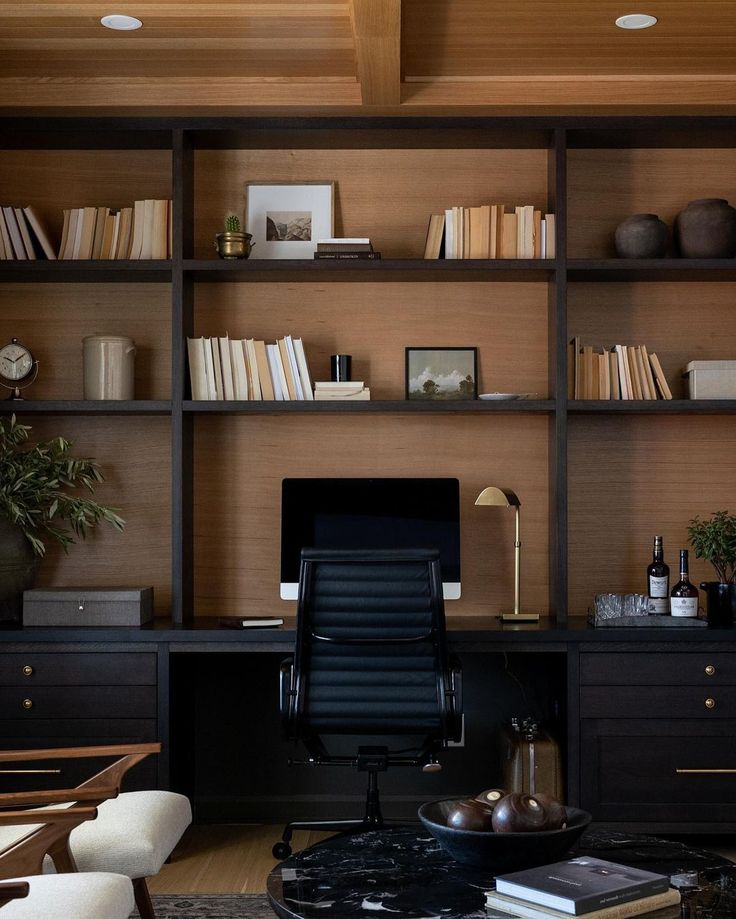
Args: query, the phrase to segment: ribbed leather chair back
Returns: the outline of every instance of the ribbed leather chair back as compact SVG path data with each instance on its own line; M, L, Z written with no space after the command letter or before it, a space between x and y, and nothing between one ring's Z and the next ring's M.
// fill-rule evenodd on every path
M423 734L445 736L445 689L448 684L444 613L438 552L422 550L407 550L392 552L306 550L302 551L296 656L297 689L296 734Z

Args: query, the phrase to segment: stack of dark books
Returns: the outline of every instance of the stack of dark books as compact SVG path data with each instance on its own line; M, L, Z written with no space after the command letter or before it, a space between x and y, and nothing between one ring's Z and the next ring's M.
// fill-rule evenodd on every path
M373 250L372 244L369 238L331 238L318 240L317 249L314 255L314 260L381 260L381 253Z

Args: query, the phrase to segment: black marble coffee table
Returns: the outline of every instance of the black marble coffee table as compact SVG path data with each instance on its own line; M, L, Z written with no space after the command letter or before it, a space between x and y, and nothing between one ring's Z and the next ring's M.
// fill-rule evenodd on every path
M331 838L288 858L274 868L268 879L268 896L275 914L286 919L346 919L353 915L384 914L389 919L487 919L485 892L494 886L493 874L458 864L444 854L435 840L419 827L406 827ZM736 919L736 865L709 852L650 837L592 830L583 835L577 852L670 875L698 871L698 889L683 894L682 919ZM678 909L649 915L677 917Z

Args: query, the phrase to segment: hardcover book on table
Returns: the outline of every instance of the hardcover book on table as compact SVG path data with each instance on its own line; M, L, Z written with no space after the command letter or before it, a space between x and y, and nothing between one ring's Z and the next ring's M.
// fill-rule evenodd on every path
M668 877L590 857L580 857L566 861L500 876L496 880L496 889L498 893L552 908L571 915L583 915L602 908L639 899L666 891L670 887Z

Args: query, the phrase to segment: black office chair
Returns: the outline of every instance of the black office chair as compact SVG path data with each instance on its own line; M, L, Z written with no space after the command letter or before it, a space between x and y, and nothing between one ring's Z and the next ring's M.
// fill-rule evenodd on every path
M291 854L290 840L294 829L357 831L385 825L379 802L378 773L392 766L418 766L433 773L441 768L434 755L451 740L460 740L462 725L461 675L458 663L448 658L438 551L421 550L369 551L302 550L295 655L282 663L280 678L280 709L287 738L302 742L308 754L307 761L289 761L304 765L347 765L369 774L365 814L360 820L290 821L272 852L279 860ZM386 746L358 746L354 755L329 753L323 739L327 735L400 735L405 745L409 734L415 739L410 748L392 753Z

